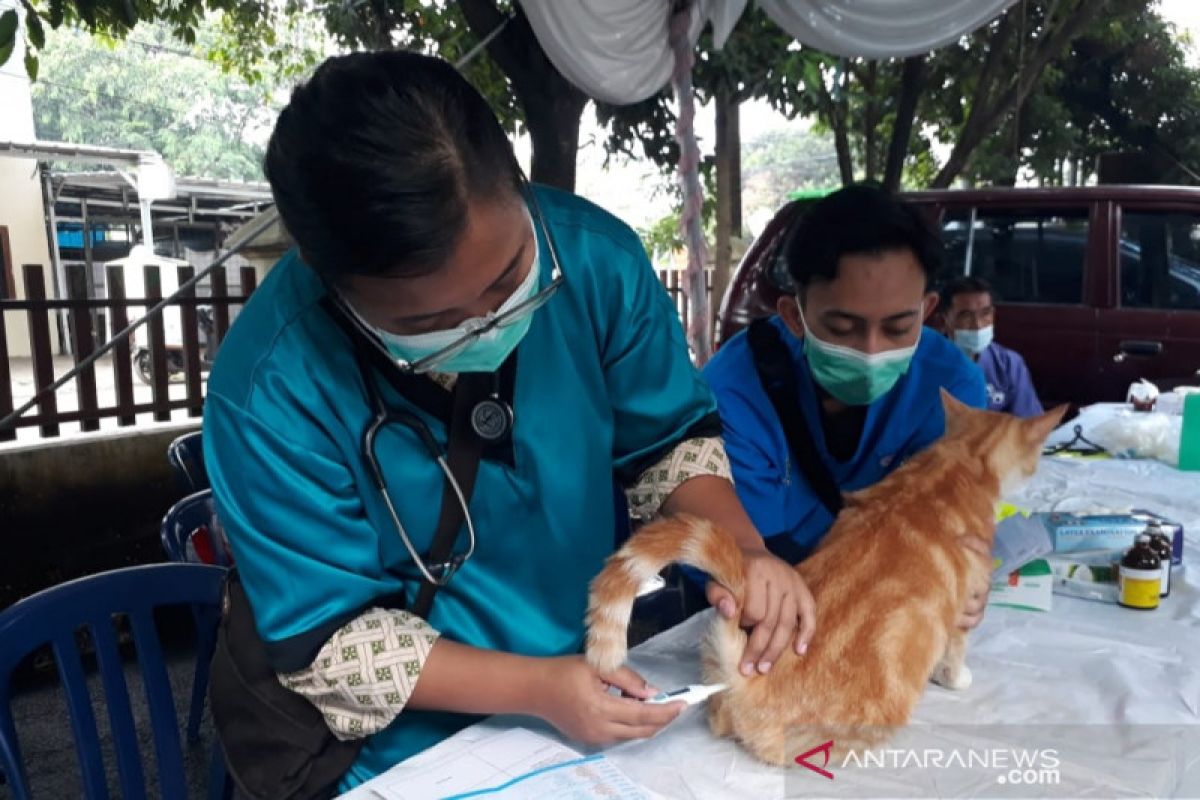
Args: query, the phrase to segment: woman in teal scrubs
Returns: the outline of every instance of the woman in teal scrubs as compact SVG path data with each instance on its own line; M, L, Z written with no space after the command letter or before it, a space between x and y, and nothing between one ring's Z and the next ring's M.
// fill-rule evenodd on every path
M690 363L678 318L632 230L576 196L525 183L502 130L482 98L445 61L391 51L331 58L295 93L274 129L265 164L279 211L296 244L253 295L226 339L208 385L204 441L215 497L268 658L284 684L316 705L337 738L366 740L341 787L354 786L460 729L481 714L514 713L541 717L575 741L593 745L650 736L681 710L639 702L656 690L630 670L598 675L580 657L587 586L614 545L613 474L624 483L635 515L693 513L724 525L747 551L750 591L741 609L715 584L708 595L723 613L753 628L742 669L766 671L786 646L804 647L814 629L811 597L794 571L768 553L733 491L712 395ZM425 428L444 449L454 388L463 374L496 373L496 399L514 412L511 432L485 447L469 504L475 547L423 620L385 600L401 592L412 601L422 574L411 553L427 554L439 516L445 476L417 428ZM332 314L331 296L389 356L414 390L403 393L359 362L347 331ZM414 414L422 425L386 424L373 447L396 513L394 520L363 450L363 435L376 416L367 380L389 410ZM464 526L453 551L464 555L471 539Z

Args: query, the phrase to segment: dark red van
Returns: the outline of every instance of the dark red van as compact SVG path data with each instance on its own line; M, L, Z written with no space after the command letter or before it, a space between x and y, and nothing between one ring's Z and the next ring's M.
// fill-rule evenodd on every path
M964 274L978 275L993 285L997 295L996 340L1024 355L1042 400L1048 404L1067 401L1077 404L1123 400L1128 384L1141 377L1166 387L1200 380L1200 188L1152 186L1102 186L1069 188L956 190L907 193L905 198L927 210L941 228L946 246L945 279ZM757 316L773 313L776 298L791 288L781 248L787 232L814 199L790 202L773 219L745 255L722 302L717 331L718 345Z

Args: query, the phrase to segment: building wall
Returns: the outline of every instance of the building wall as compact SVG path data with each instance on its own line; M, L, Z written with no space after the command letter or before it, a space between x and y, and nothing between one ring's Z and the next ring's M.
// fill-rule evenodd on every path
M46 278L48 296L55 296L40 177L35 160L0 157L0 225L7 227L12 251L13 276L17 298L25 297L22 273L22 264L42 264ZM15 50L0 70L0 140L32 141L35 137L34 121L29 83L24 67L24 52L22 36L18 35ZM29 339L26 313L22 312L4 312L9 355L15 357L29 356ZM23 16L23 9L17 0L0 0L0 14L13 7Z
M194 421L183 424L168 424L92 434L19 446L6 445L0 452L0 611L16 600L48 586L83 575L132 564L166 560L159 537L159 522L170 506L184 494L166 460L167 447L174 438L198 428Z

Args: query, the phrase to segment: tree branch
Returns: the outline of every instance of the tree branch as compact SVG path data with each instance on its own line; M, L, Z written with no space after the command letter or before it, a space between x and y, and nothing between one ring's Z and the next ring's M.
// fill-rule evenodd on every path
M1084 28L1094 20L1107 4L1109 0L1081 0L1059 26L1043 36L1030 61L1021 72L994 101L983 106L973 106L947 162L938 173L931 185L935 188L945 188L966 167L973 152L986 135L1019 103L1024 101L1041 75L1049 61L1062 51ZM976 86L976 95L980 92L982 86Z
M968 119L964 126L970 124L970 119L985 103L996 79L996 73L1000 66L1003 54L1007 47L1007 43L1014 29L1010 11L1002 17L1000 24L988 43L988 48L983 67L969 102Z
M848 139L845 120L841 116L839 110L823 80L814 83L814 88L817 94L819 106L824 110L834 134L835 146L842 183L846 185L853 183L853 161Z
M460 8L472 34L481 41L495 30L506 18L492 0L458 0ZM501 33L490 41L486 48L489 54L505 74L513 77L515 72L523 72L525 67L515 40L517 35L511 22ZM524 17L518 4L518 16Z

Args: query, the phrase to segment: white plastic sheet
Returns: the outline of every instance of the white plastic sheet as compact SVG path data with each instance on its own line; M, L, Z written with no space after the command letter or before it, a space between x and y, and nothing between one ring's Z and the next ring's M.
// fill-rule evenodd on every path
M833 766L834 781L799 768L765 767L731 741L711 735L702 706L692 708L653 739L620 745L605 752L622 770L659 796L692 800L765 800L788 797L1062 797L1099 796L1200 797L1200 473L1183 473L1152 461L1093 461L1045 458L1034 480L1011 499L1028 508L1069 510L1150 508L1185 526L1184 569L1177 571L1171 596L1158 611L1142 612L1057 595L1048 614L992 607L971 637L967 661L975 679L971 688L959 693L930 685L915 714L913 723L891 746L912 751L990 755L995 765L1003 756L1009 765L952 769L915 766L896 769ZM648 641L631 652L631 665L658 687L675 687L699 681L698 648L710 620L708 611ZM463 731L419 757L434 757L440 747L452 747L513 725L548 729L526 718L496 718ZM1057 772L1019 770L1020 783L1010 782L1013 759L1052 749L1057 754ZM372 798L369 782L353 796Z
M561 73L590 96L610 103L629 104L649 97L668 83L673 63L667 35L669 0L520 0L541 47ZM780 27L803 44L837 55L883 58L926 52L954 41L996 17L1016 0L758 0L759 5ZM748 0L696 0L690 34L694 45L706 23L712 22L716 47L722 46L746 7Z
M800 768L785 770L759 765L732 742L712 738L703 713L693 709L655 739L616 747L608 753L634 779L666 797L708 799L819 796L957 797L1200 796L1200 546L1200 473L1183 473L1153 461L1089 461L1045 458L1035 479L1011 499L1028 508L1152 508L1185 526L1185 568L1177 572L1172 594L1156 612L1141 612L1056 595L1048 614L993 607L971 637L967 661L974 675L974 686L961 693L930 685L914 716L914 726L893 745L920 750L1028 753L1054 748L1060 761L1056 783L1005 785L1009 769L836 769L833 782ZM695 618L635 649L632 665L659 686L696 682L699 674L694 654L708 620Z

